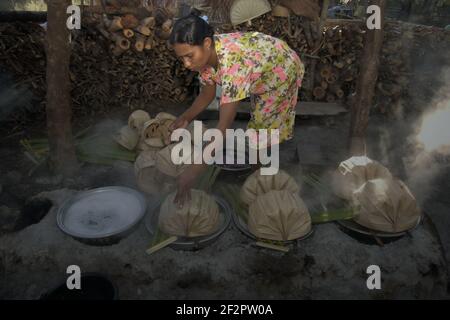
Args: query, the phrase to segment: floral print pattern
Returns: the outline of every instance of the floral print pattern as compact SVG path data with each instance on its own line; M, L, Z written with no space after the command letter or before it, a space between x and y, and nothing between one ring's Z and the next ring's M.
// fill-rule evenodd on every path
M252 98L252 112L248 128L259 129L280 129L280 143L292 138L295 118L295 107L297 103L298 89L301 85L305 71L304 66L297 54L283 41L277 38L257 32L249 32L247 33L235 33L215 35L215 47L218 57L218 68L206 67L200 74L200 80L202 84L219 84L222 88L221 105L242 100L248 97Z

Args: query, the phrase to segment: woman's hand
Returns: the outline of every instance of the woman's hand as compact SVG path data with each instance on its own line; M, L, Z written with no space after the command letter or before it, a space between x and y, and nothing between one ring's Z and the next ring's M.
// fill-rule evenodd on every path
M182 115L179 117L171 124L169 129L172 131L173 131L177 129L181 128L185 129L189 124L189 122L187 118L183 115Z
M206 165L202 164L201 165L196 164L188 166L185 170L178 178L177 182L178 186L177 193L174 200L174 203L178 204L179 207L182 207L185 202L191 199L190 191L194 186L197 179L202 172L206 169Z
M183 113L169 128L172 132L173 131L179 128L186 128L192 120L196 118L199 114L207 108L210 103L214 100L216 93L216 85L214 84L212 85L206 85L200 93L196 98L190 108Z

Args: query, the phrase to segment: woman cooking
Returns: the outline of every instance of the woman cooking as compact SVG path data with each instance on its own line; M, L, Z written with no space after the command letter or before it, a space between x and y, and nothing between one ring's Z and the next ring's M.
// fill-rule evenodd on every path
M170 42L176 54L182 61L186 68L200 73L200 82L204 87L191 106L174 123L171 129L184 128L216 98L216 85L220 85L222 90L219 111L219 119L217 127L225 137L225 130L231 127L235 118L237 108L240 101L252 96L253 104L248 128L257 129L279 129L279 144L292 138L295 118L295 108L297 103L298 89L301 85L304 73L304 67L297 54L282 40L257 32L221 34L217 36L210 25L200 17L192 14L178 20L175 24L170 38ZM175 201L181 204L189 197L191 188L199 175L205 169L206 165L191 164L178 178L178 191Z

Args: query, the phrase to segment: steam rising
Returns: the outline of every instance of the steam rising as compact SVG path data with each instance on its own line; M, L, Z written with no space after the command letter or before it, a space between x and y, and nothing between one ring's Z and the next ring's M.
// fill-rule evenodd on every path
M420 132L417 138L424 146L425 150L429 152L440 149L443 147L450 145L450 100L444 109L436 111L425 116Z

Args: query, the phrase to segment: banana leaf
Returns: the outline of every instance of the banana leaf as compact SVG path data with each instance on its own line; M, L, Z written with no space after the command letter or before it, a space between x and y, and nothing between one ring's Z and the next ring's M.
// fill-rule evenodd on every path
M352 219L354 216L354 211L347 202L335 196L330 185L325 179L321 178L313 173L310 173L302 176L304 182L309 186L315 190L318 195L320 205L309 205L310 214L311 214L312 223L315 224L331 222L335 221Z
M196 183L195 188L207 192L211 192L212 188L216 181L217 177L221 170L221 168L214 166L208 166L207 170L200 176Z
M340 208L342 209L338 209L316 213L312 213L311 215L312 223L315 224L325 223L334 221L343 220L348 220L353 218L354 216L354 211L350 208Z
M112 136L105 134L91 133L91 128L89 127L82 130L75 135L75 140L74 144L76 149L76 153L79 160L83 162L105 165L112 165L117 161L125 161L134 162L136 158L136 152L128 150L116 143ZM35 164L40 163L48 157L49 149L48 139L44 138L30 139L30 140L24 139L20 141L26 152L27 157Z
M240 186L233 184L228 184L224 183L219 185L217 189L219 194L230 204L233 210L243 221L246 225L248 221L248 208L246 204L241 201L240 196Z

